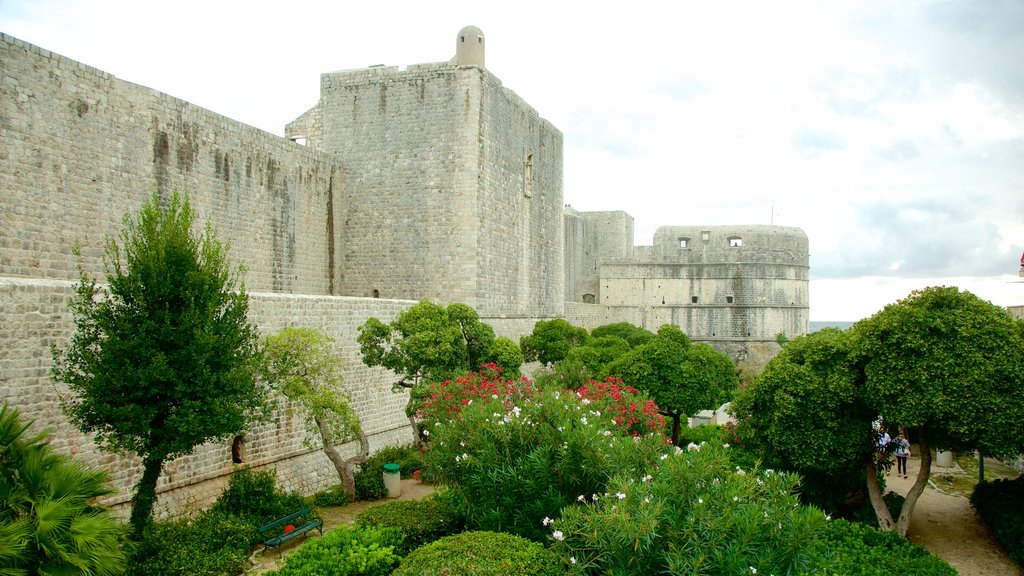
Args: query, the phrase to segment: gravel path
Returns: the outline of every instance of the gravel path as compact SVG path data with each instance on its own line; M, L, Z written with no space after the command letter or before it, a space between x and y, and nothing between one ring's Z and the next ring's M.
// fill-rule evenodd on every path
M915 507L908 534L910 540L942 558L954 567L961 576L1024 576L1024 572L1009 558L1003 549L993 538L988 528L974 510L967 498L957 495L944 494L929 486L922 494ZM893 471L887 476L887 489L903 494L909 490L920 467L920 460L912 456L908 462L909 479L897 478Z

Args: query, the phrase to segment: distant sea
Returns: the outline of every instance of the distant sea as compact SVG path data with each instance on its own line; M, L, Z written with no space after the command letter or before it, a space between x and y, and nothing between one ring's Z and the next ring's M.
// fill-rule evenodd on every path
M809 321L809 332L812 333L824 328L837 328L841 330L845 330L851 327L854 322L826 321Z

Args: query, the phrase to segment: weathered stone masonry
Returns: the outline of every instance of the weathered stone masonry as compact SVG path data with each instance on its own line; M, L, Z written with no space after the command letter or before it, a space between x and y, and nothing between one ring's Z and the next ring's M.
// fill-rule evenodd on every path
M0 298L3 324L0 328L0 397L18 407L37 429L50 428L58 448L112 469L119 493L112 501L124 502L141 468L94 450L91 440L69 428L56 402L61 390L49 380L50 344L65 344L73 328L67 305L79 260L72 251L76 243L81 247L81 265L89 274L102 278L104 238L118 234L125 210L134 211L154 190L164 198L173 190L188 191L201 222L209 222L230 245L231 261L246 266L245 284L253 292L252 319L266 333L291 325L320 327L336 338L347 362L346 383L374 443L408 439L403 396L390 393L390 373L364 368L354 348L357 327L372 315L388 320L413 302L331 297L337 286L337 236L332 234L345 179L336 159L144 87L138 86L4 35L0 39L0 125L4 141L0 149ZM275 463L286 486L310 491L327 485L333 472L326 458L303 447L301 425L284 409L275 424L252 431L245 445L249 464ZM161 479L161 505L176 512L187 497L200 504L215 495L231 467L230 446L216 445L171 463Z
M80 265L92 276L102 278L104 240L119 233L125 211L134 212L153 192L166 199L173 190L187 191L199 218L229 243L232 263L245 265L252 320L267 334L288 326L320 327L333 337L347 365L345 381L373 446L409 440L404 395L391 393L392 373L362 366L355 341L359 325L372 315L388 322L419 298L468 303L501 335L515 338L531 331L536 321L560 316L587 328L624 320L653 330L665 322L679 325L696 340L708 342L740 359L762 362L773 352L775 334L800 335L807 327L807 241L801 230L777 227L666 227L658 230L653 246L633 246L633 219L624 212L579 213L562 205L562 134L484 67L483 35L469 26L458 34L456 57L450 62L325 73L318 104L288 125L284 139L1 34L0 43L0 395L52 434L58 449L111 469L118 492L111 502L125 503L141 469L136 461L103 454L66 422L59 408L60 387L50 381L50 345L63 345L74 329L67 303ZM325 456L304 446L301 416L282 402L273 420L250 431L241 445L245 465L275 465L284 486L309 493L337 481ZM231 442L209 445L169 464L160 480L160 507L166 514L209 503L218 494L232 468Z

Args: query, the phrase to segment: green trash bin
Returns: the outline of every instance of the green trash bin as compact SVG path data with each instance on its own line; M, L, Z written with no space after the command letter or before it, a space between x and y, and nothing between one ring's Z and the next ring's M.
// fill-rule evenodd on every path
M397 498L401 496L401 487L400 464L394 463L388 463L384 465L383 479L387 492L387 498Z

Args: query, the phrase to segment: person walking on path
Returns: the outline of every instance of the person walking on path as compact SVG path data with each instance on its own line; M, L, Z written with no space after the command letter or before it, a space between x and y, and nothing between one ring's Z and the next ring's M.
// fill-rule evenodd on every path
M897 463L897 478L901 475L905 478L908 478L907 471L907 459L911 454L909 442L902 433L896 437L895 456Z

